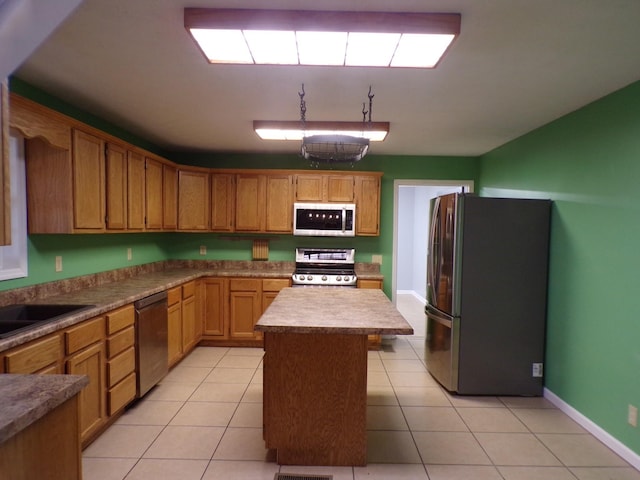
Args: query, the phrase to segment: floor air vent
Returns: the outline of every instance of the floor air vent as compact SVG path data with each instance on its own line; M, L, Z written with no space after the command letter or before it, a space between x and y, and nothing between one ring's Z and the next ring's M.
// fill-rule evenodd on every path
M313 475L305 474L283 473L276 473L274 479L275 480L333 480L333 475Z

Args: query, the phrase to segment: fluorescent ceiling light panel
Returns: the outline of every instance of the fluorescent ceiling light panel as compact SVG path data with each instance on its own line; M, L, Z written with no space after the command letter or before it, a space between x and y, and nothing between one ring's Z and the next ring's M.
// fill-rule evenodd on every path
M344 65L346 52L347 36L347 32L317 32L297 31L296 35L300 65L328 65L339 66Z
M308 65L434 68L438 63L460 31L461 15L453 13L419 13L274 10L184 8L184 25L210 63Z
M303 129L300 121L254 121L254 130L259 137L264 140L293 140L300 141L304 136L321 135L346 135L357 137L367 138L372 141L383 141L386 137L389 131L390 122L373 122L369 123L351 122L328 122L316 121L306 122L305 127Z

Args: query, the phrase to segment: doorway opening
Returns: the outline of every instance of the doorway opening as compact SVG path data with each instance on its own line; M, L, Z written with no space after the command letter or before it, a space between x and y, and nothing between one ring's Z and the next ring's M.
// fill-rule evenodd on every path
M426 270L428 250L429 214L429 203L432 198L445 194L464 191L473 192L474 181L468 180L453 181L435 180L394 180L394 225L392 281L392 300L400 312L412 326L416 337L425 337L424 307L426 303Z

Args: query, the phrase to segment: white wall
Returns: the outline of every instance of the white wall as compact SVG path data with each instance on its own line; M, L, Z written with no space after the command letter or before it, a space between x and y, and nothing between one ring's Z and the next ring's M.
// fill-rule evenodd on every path
M5 78L14 72L76 7L80 4L82 0L0 0L0 80Z

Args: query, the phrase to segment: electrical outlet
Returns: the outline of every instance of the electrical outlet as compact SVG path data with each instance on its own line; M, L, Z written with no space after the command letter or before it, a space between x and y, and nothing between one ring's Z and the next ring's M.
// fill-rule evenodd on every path
M543 363L533 363L532 366L532 377L543 377Z
M375 263L381 265L382 263L382 255L372 255L372 263Z
M127 248L127 260L132 260L132 248Z
M56 256L55 259L55 271L57 272L61 272L63 271L62 258L61 256Z
M628 406L628 424L634 427L637 427L638 413L638 408L630 404Z
M207 250L206 246L200 246L200 247L199 251L200 255L206 255L207 251Z

